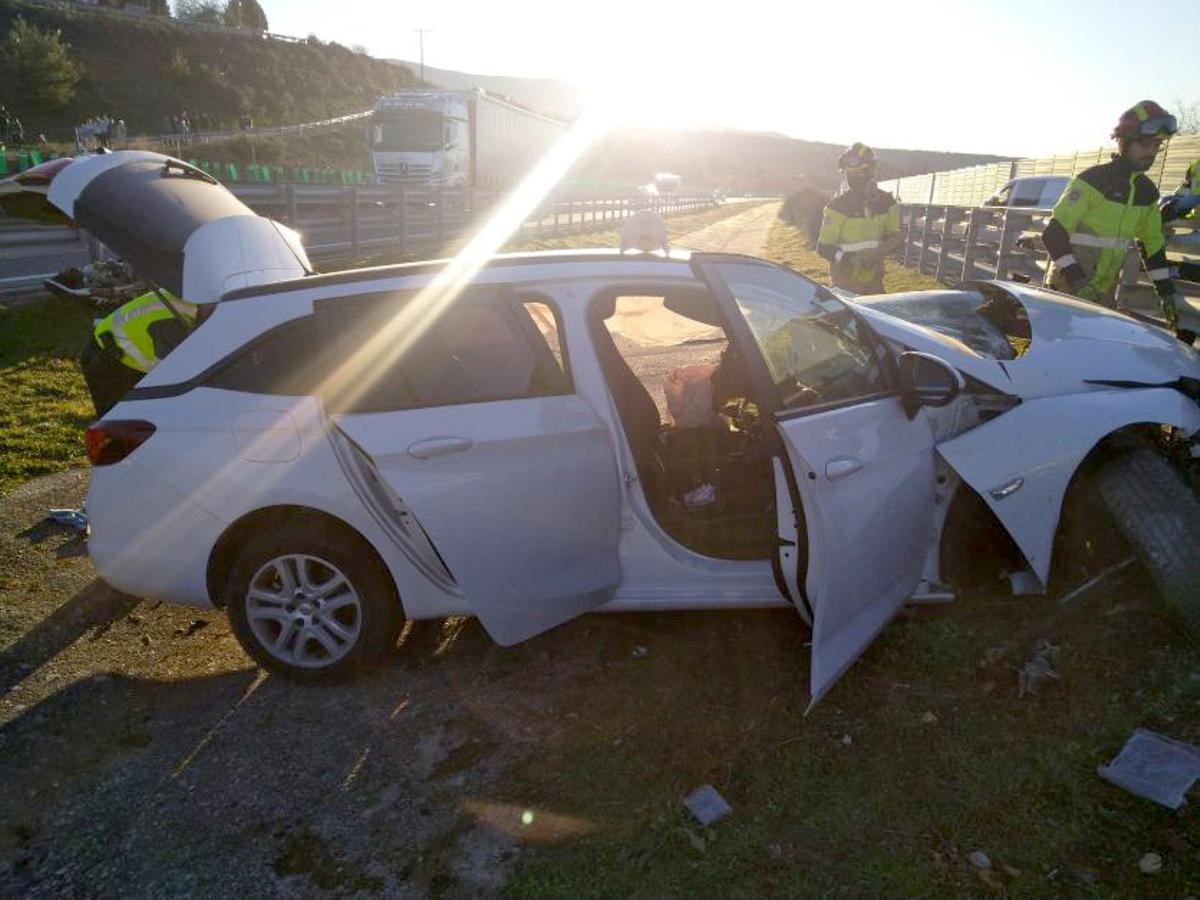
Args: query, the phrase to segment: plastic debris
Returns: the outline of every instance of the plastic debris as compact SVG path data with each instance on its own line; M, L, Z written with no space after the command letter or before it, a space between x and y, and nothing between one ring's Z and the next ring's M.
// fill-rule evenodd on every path
M931 711L927 711L921 718L921 724L936 724L939 720L937 715Z
M1097 772L1104 779L1132 793L1172 809L1178 809L1186 803L1185 795L1195 781L1200 778L1200 748L1145 729L1135 730L1115 759L1107 766L1099 766Z
M1031 570L1026 569L1021 571L1008 573L1008 577L1010 584L1010 589L1013 596L1039 595L1045 593L1045 587L1041 581Z
M88 527L88 519L84 509L50 509L47 515L48 519L56 523L70 527L82 532L86 532Z
M1162 871L1163 863L1162 857L1156 853L1150 852L1142 856L1138 865L1140 871L1144 874L1156 874Z
M1037 692L1041 685L1050 680L1056 680L1060 677L1053 667L1058 655L1060 648L1052 644L1047 639L1038 640L1036 653L1018 670L1018 697L1022 698Z
M684 798L684 804L697 820L703 825L707 826L731 813L732 809L712 785L706 784L694 790Z
M1138 559L1134 556L1130 556L1120 562L1106 568L1096 575L1059 599L1059 604L1063 605L1086 593L1093 587L1110 576L1134 564Z
M992 869L992 864L987 854L981 850L977 850L970 853L967 860L975 867L979 869Z
M638 645L633 650L631 655L635 658L643 658L648 655L649 651L647 647L642 645Z

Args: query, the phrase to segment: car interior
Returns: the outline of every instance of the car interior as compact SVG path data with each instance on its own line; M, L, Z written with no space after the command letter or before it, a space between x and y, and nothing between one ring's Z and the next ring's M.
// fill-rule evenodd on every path
M775 545L774 483L771 462L775 435L749 399L743 367L726 335L714 300L704 289L647 289L607 291L593 298L588 327L625 432L649 508L664 531L687 548L707 556L730 559L768 558Z

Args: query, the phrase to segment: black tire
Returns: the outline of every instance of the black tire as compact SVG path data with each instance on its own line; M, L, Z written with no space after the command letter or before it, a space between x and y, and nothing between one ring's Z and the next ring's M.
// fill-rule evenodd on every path
M342 678L386 658L394 650L405 616L392 579L371 547L358 535L298 520L252 537L236 558L226 582L223 598L234 634L245 651L264 668L294 681L311 682ZM298 600L289 606L272 600L265 604L260 599L266 592L283 597L287 590L277 576L279 560L304 557L309 577L324 584L335 584L332 574L342 575L355 597L347 619L345 608L331 612L323 628L330 628L329 619L354 638L341 641L337 657L304 629L310 628L314 635L320 626L321 609L297 608ZM272 614L278 605L281 618L294 615L293 638L284 640L285 647L278 655L267 643L272 634L278 639L283 637L284 622L275 622L273 614L264 622L263 609ZM344 603L350 592L342 591L330 599ZM250 596L252 582L258 590L255 599ZM331 635L323 630L322 635L328 641ZM295 663L306 658L307 664Z
M1200 504L1171 463L1149 448L1136 448L1102 462L1095 470L1093 480L1097 493L1117 528L1133 548L1164 599L1193 634L1200 635Z

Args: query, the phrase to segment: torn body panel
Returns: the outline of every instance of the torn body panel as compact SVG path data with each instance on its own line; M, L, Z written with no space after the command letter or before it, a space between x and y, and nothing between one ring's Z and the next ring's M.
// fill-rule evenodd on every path
M1143 423L1171 425L1191 434L1200 429L1200 408L1185 395L1171 388L1099 390L1084 394L1036 398L974 429L937 446L938 454L983 498L1016 543L1043 586L1049 577L1054 537L1067 488L1078 467L1102 439L1123 427Z

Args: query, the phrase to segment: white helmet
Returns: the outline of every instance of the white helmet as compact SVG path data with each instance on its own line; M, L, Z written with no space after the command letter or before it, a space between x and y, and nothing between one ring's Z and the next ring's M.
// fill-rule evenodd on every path
M669 240L666 224L659 215L649 210L642 210L635 213L626 220L621 231L620 251L623 253L630 249L649 252L661 249L666 254L670 253Z

